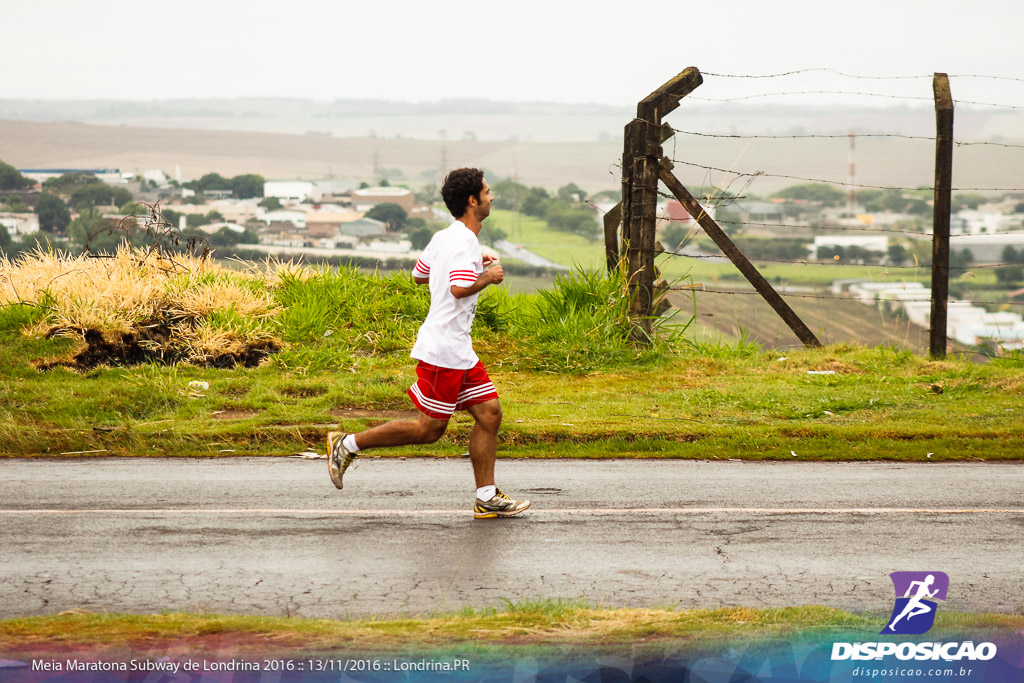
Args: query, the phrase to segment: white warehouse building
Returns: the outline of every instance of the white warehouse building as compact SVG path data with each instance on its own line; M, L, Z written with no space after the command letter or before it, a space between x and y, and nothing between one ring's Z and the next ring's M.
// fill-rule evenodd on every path
M283 200L320 202L324 194L318 184L312 181L296 180L271 180L264 183L264 196L277 198Z

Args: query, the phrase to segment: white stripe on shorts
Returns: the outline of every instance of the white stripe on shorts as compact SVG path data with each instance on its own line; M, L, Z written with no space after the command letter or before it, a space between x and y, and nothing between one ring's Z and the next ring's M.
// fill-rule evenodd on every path
M434 412L450 415L454 413L456 404L450 404L434 400L426 397L419 388L416 382L410 388L420 404L424 407Z

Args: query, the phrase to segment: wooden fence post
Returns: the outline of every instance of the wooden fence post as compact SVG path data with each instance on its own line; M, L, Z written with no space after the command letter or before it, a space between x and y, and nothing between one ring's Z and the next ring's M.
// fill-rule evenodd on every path
M951 205L954 108L947 73L934 73L933 83L936 117L936 149L933 224L930 339L930 355L934 358L945 358L947 348L947 330Z
M715 242L723 252L806 346L811 347L820 347L821 343L814 334L745 256L691 194L671 172L671 162L666 161L660 172L660 179L676 197L691 216Z
M645 339L651 330L650 319L654 296L654 273L656 213L660 159L662 155L662 118L679 106L679 100L691 92L703 82L699 70L690 66L637 104L637 117L626 126L624 132L622 206L622 248L628 263L628 277L630 297L630 316L641 332L637 339Z

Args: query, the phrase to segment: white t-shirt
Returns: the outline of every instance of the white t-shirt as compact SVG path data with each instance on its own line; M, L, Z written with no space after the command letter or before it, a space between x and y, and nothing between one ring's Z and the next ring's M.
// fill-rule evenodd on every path
M470 334L476 311L478 293L458 299L451 293L451 285L470 287L483 271L481 249L477 236L460 221L456 221L447 228L436 233L424 250L413 271L415 277L428 278L432 304L425 321L420 328L410 357L441 367L453 369L471 369L480 360L473 349Z

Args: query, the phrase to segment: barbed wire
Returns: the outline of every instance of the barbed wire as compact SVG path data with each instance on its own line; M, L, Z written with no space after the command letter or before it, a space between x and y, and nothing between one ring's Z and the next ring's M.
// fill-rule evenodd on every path
M689 96L687 100L724 103L772 97L778 97L812 95L836 95L869 97L899 100L909 100L933 102L933 97L864 92L848 91L822 90L818 91L790 91L765 93L725 98L711 98L696 96ZM1012 109L1024 109L1024 106L952 98L954 104L964 104Z
M847 78L869 80L905 80L934 78L934 74L910 75L860 75L845 73L829 67L811 67L792 71L773 74L723 74L708 72L701 72L703 76L708 76L724 78L735 78L758 79L776 78L812 72L829 72ZM946 74L950 78L958 78L967 79L971 78L1001 80L1024 82L1024 78L992 75L970 74Z
M851 137L862 138L896 138L912 140L930 141L934 142L937 138L933 136L920 136L892 133L874 134L868 133L787 135L721 134L703 133L672 128L674 133L700 137L742 139L847 139ZM1024 144L1003 143L991 141L968 141L954 140L954 144L958 146L976 146L983 145L1010 148L1019 148L1024 149Z
M723 290L711 289L690 285L686 286L669 286L663 289L675 291L700 292L714 294L752 296L762 296L759 292L750 290ZM783 291L779 295L789 298L822 299L833 300L860 301L861 297L817 294L805 294L791 293ZM1015 301L963 301L966 303L997 306L1005 305L1024 306L1024 301L1014 302ZM909 299L891 300L897 303L930 303L932 299ZM878 298L873 301L883 301Z
M896 190L905 191L927 189L933 189L929 187L910 187L874 185L807 177L769 173L762 171L752 173L748 172L742 172L689 162L672 158L671 162L706 170L730 174L739 177L769 177L798 180L828 184L845 187L850 187L870 189ZM1024 188L1016 188L954 187L950 191L991 191L1014 192L1024 192Z
M931 270L931 265L894 265L866 264L851 263L839 261L816 261L808 259L778 259L767 257L759 257L747 256L748 260L753 262L830 267L872 267L887 270ZM677 251L652 249L638 249L629 251L652 252L670 257L704 259L728 259L726 255L712 254L693 254L681 253ZM1012 267L1024 267L1024 263L1011 263L980 264L973 266L949 266L948 270L969 271L984 269L994 269Z
M896 228L886 228L866 226L860 227L806 224L800 223L778 223L723 220L716 219L716 224L738 227L754 226L759 227L786 228L817 230L904 234L926 238L932 237L932 232L926 231L905 230ZM957 233L949 235L951 239L970 237L999 237L1017 233ZM678 201L673 195L658 191L661 196ZM668 217L663 215L658 219L667 220L672 220Z

